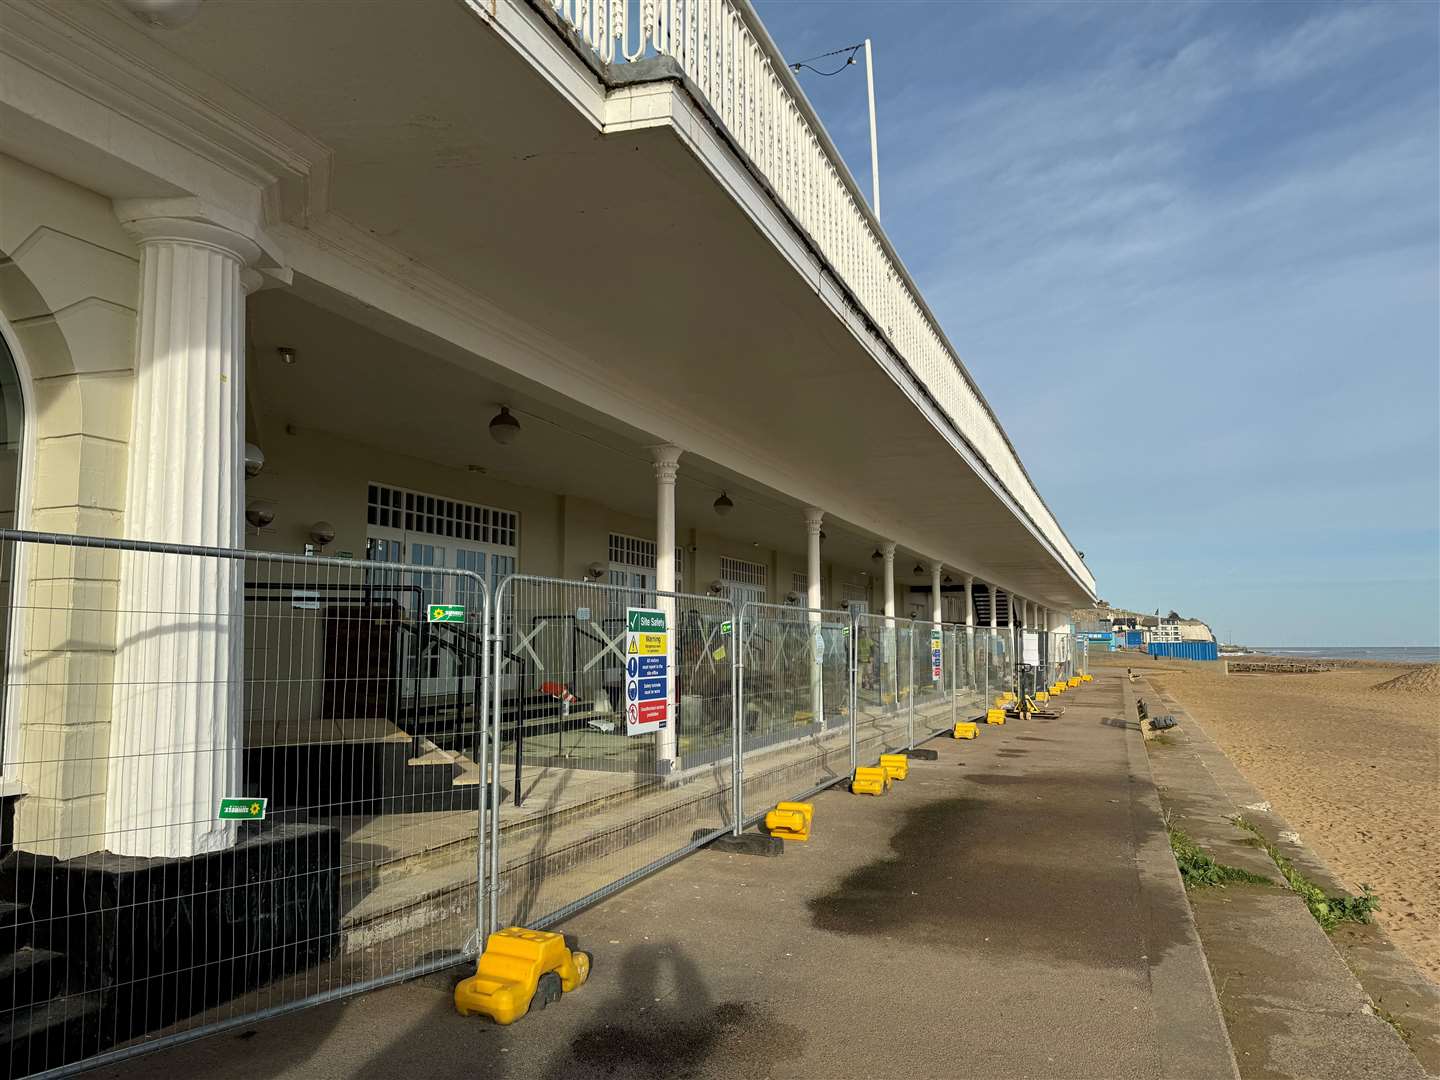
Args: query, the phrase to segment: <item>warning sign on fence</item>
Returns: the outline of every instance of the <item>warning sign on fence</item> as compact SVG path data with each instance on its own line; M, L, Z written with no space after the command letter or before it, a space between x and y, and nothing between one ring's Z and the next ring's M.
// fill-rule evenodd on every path
M931 654L932 682L939 683L943 682L943 655L942 632L938 627L931 630L930 650Z
M648 734L667 728L669 719L668 708L670 695L669 646L668 618L665 612L653 609L627 608L626 659L626 735Z

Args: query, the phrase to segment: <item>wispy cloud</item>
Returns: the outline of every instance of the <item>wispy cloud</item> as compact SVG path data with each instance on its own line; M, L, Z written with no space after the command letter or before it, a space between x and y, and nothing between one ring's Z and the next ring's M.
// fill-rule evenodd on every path
M1151 584L1184 577L1208 603L1225 604L1224 582L1237 565L1281 579L1297 535L1308 537L1308 569L1353 574L1357 535L1376 554L1371 576L1440 574L1440 223L1436 195L1440 166L1440 8L1424 4L1062 4L766 4L761 10L784 47L792 25L816 42L874 36L878 45L885 225L990 398L1046 496L1097 572L1108 597L1153 606ZM861 84L840 78L806 85L852 163L869 168ZM1435 588L1401 605L1417 638L1434 637L1438 613ZM1161 547L1109 542L1129 528L1169 540ZM1216 564L1216 550L1238 551L1231 567ZM1314 617L1333 618L1317 600Z

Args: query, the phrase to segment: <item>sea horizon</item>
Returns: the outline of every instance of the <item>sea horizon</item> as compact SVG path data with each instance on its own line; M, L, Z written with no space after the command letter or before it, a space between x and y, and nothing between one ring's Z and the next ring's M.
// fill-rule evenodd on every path
M1384 660L1408 663L1440 663L1440 645L1408 646L1269 646L1255 645L1245 647L1255 652L1273 655L1292 656L1319 659L1350 660Z

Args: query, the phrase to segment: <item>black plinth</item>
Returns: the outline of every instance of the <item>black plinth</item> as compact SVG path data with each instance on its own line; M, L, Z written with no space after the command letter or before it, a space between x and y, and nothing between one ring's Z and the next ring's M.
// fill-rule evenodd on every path
M102 853L63 860L16 851L5 861L3 891L30 908L35 945L65 955L67 993L101 997L114 1039L122 1039L167 1025L223 1003L281 977L330 959L338 947L340 924L340 835L334 827L306 824L279 824L243 836L232 848L188 858L134 858Z

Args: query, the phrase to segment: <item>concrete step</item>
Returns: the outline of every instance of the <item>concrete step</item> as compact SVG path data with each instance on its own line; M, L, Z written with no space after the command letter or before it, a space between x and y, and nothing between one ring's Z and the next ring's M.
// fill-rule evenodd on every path
M0 1016L34 1004L50 1000L64 984L65 974L64 957L56 952L27 945L0 958Z
M74 1063L97 1052L102 1042L102 1002L98 994L57 998L25 1007L0 1019L0 1065L8 1066L5 1076L25 1076Z
M33 926L28 907L22 904L6 900L0 900L0 955L12 953L32 940Z

